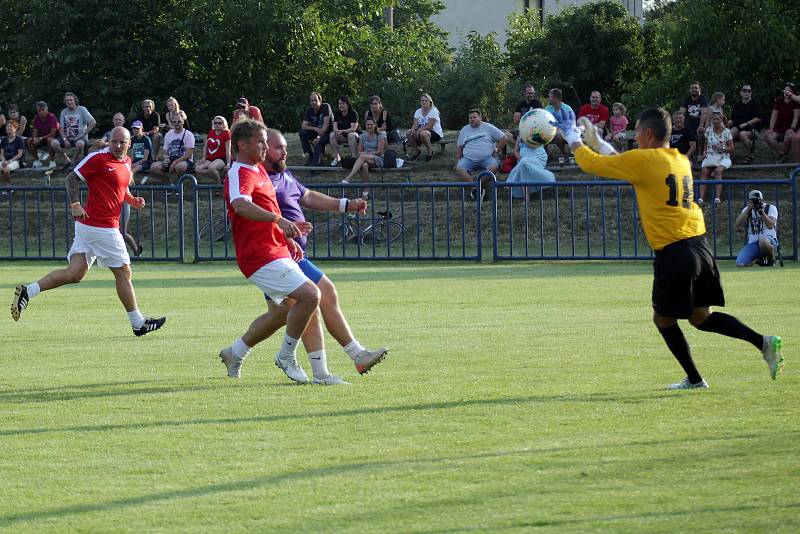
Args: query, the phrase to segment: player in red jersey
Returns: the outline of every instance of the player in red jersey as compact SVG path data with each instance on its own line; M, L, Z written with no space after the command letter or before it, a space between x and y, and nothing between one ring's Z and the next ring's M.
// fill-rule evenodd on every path
M131 280L130 259L122 235L119 230L119 219L122 203L126 202L136 209L144 208L145 202L142 197L133 197L128 187L132 182L131 161L127 154L130 144L130 133L123 127L116 127L111 132L108 148L89 154L75 168L67 178L67 190L71 205L71 213L75 220L75 237L67 258L70 266L51 272L37 282L17 286L11 308L12 317L16 322L31 299L41 292L81 281L96 259L114 273L118 297L126 310L135 336L141 336L160 328L166 321L165 317L157 319L143 317L139 310ZM79 180L86 181L88 192L85 207L81 204Z
M275 303L281 305L288 297L295 301L285 320L286 330L281 348L275 359L275 364L285 372L290 379L300 383L308 383L308 377L296 361L297 345L320 301L320 293L316 285L305 276L295 260L302 258L302 250L292 238L310 233L312 226L306 222L293 223L281 216L273 185L262 164L266 157L268 144L267 127L262 123L247 119L236 123L231 132L231 144L237 158L227 175L225 186L225 198L231 222L237 260L241 272ZM284 324L282 317L265 313L256 318L245 333L219 354L231 377L239 377L241 364L253 346L269 337Z

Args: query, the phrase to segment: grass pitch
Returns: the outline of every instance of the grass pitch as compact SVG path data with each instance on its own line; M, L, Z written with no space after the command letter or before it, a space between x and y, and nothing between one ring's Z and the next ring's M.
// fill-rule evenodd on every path
M365 346L390 345L391 354L368 375L359 377L338 345L328 337L330 370L353 382L351 387L294 386L272 364L278 336L257 347L245 362L242 381L229 380L216 355L264 309L264 300L232 265L135 265L134 280L143 313L170 317L164 330L135 339L114 292L111 273L94 267L83 283L39 295L16 324L5 310L0 357L0 529L16 532L68 531L495 532L564 531L729 531L796 532L800 526L800 432L798 380L798 267L737 270L728 262L722 264L729 311L759 331L783 335L788 372L773 384L759 354L745 343L683 327L701 371L712 386L708 391L668 392L662 387L683 377L650 320L651 266L645 263L518 263L496 264L419 263L321 264L337 285L345 313ZM0 263L0 290L8 306L16 283L33 281L56 265L40 263ZM298 360L309 370L304 352Z

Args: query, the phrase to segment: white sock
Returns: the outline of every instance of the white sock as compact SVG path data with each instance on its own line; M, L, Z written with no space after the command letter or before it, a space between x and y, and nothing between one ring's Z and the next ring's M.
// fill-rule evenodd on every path
M29 300L38 295L41 291L41 289L37 281L32 283L26 286L26 289Z
M280 359L286 361L290 361L296 358L297 347L299 340L291 337L287 334L285 334L283 342L282 342L279 354Z
M231 344L231 349L234 355L239 358L244 358L247 356L251 349L241 338L239 338Z
M312 368L313 376L316 378L321 378L330 374L330 373L327 367L326 354L325 348L320 350L308 353L308 357Z
M127 314L133 328L139 328L143 326L145 322L144 318L138 309L127 312Z
M365 349L358 341L354 339L350 343L343 347L344 350L351 359L355 359L358 354Z

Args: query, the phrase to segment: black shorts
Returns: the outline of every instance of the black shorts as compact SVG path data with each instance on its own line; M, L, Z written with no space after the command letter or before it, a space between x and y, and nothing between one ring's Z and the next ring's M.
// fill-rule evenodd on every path
M673 243L656 252L654 263L654 279L652 293L652 302L654 310L660 315L677 319L688 319L696 307L724 306L724 295L716 262L704 236L698 236Z
M431 143L435 143L441 140L442 138L439 134L432 130L430 132L431 136L430 139Z

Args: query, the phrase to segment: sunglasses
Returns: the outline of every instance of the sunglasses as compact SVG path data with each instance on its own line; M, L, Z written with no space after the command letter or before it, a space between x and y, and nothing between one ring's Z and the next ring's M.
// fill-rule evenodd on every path
M750 88L742 88L741 92L746 92L748 93L752 91Z
M221 125L224 124L220 121L214 121L213 124L216 125Z

